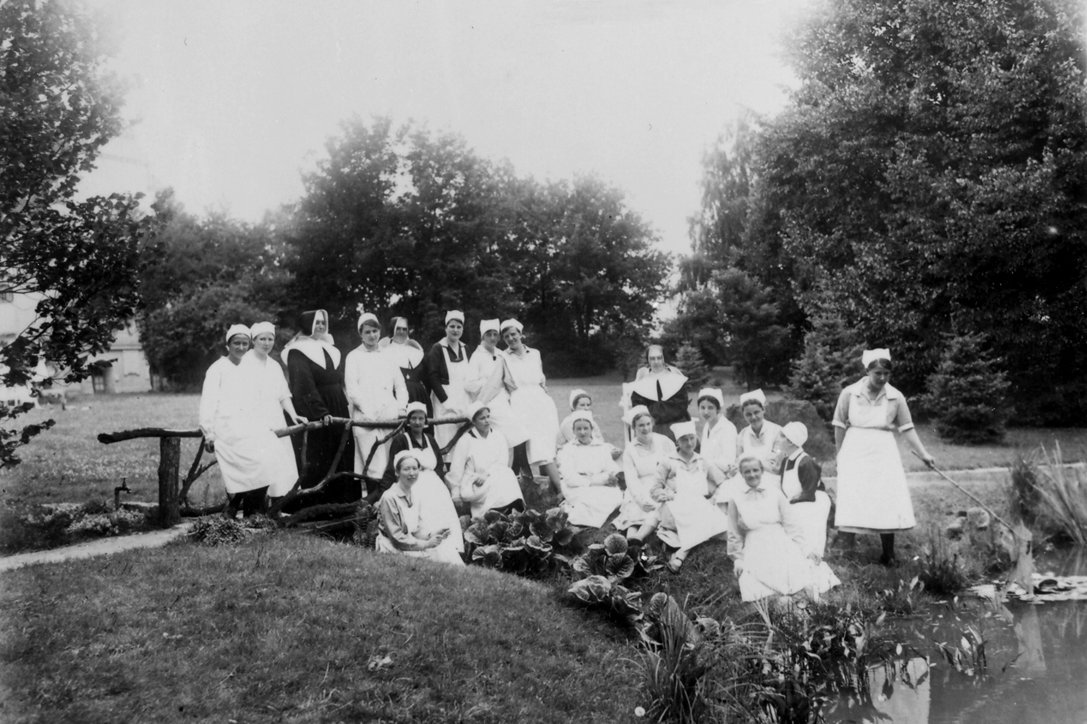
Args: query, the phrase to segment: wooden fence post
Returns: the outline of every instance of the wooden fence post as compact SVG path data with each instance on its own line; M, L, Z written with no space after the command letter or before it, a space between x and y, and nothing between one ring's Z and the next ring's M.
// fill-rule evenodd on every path
M162 436L160 440L160 458L158 472L159 494L159 522L164 527L170 527L180 522L179 489L180 438L173 436Z

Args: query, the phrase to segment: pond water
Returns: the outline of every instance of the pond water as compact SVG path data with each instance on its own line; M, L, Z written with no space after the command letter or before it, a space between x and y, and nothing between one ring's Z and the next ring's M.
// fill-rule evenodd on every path
M881 668L870 673L870 697L863 701L855 696L844 696L827 712L827 722L897 722L926 724L970 722L997 724L1087 724L1087 601L1039 604L1015 603L949 607L922 620L903 621L900 631L903 643L911 646L918 655L901 665L896 675L889 675ZM1062 575L1087 575L1087 552L1082 550L1037 561L1037 570ZM976 665L978 648L970 644L971 628L984 643L985 668L981 672ZM954 656L957 649L960 657L952 664L937 646L937 642L946 643Z

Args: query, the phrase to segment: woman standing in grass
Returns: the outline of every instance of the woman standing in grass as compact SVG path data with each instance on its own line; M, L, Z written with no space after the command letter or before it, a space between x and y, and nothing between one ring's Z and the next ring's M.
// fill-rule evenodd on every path
M468 404L468 397L465 386L468 381L470 349L460 341L463 334L465 319L463 312L452 310L445 315L445 337L431 347L426 356L425 363L427 385L432 395L432 409L435 418L455 417L465 414ZM456 427L452 425L435 426L434 436L441 450L452 441Z
M380 348L381 325L373 313L362 313L358 322L358 329L361 339L361 344L347 355L345 366L345 381L346 393L350 403L352 420L362 422L371 421L394 420L402 415L408 402L408 393L403 376L394 359ZM367 485L378 484L388 467L389 442L378 444L387 432L377 428L353 427L355 447L354 472L367 478Z
M344 386L344 359L329 333L329 318L325 309L302 312L299 321L299 331L284 349L288 372L288 382L297 411L311 421L323 420L327 423L334 417L347 418L349 414L348 403ZM301 462L301 487L308 488L316 485L329 473L344 431L338 426L327 426L307 432L306 457ZM324 491L323 498L325 502L351 502L361 497L361 486L357 480L338 479L329 483ZM335 472L349 472L353 469L354 449L352 439L349 435ZM296 441L296 449L301 454L301 438Z
M269 322L259 322L251 327L253 347L244 355L240 367L255 386L257 410L256 418L270 431L283 427L285 412L292 424L307 422L295 410L282 366L269 355L275 345L275 326ZM290 437L276 438L264 438L267 446L263 459L268 486L267 495L273 499L286 495L298 481L298 470Z
M629 536L635 535L638 529L659 506L649 493L657 481L657 470L662 461L677 454L675 444L667 437L653 431L654 422L646 406L637 406L628 411L623 421L633 430L633 438L626 446L622 455L622 467L626 487L619 515L614 522L615 527Z
M537 465L548 478L553 489L557 491L561 490L561 479L555 464L556 444L558 433L558 414L554 403L546 391L546 378L543 371L540 353L524 344L523 327L517 319L506 319L501 326L501 337L507 346L506 361L514 388L511 394L511 406L514 416L528 433L525 458L529 466Z
M775 595L786 596L805 591L813 598L841 582L819 556L804 552L802 533L792 522L789 503L779 489L764 481L762 461L754 456L744 456L739 463L740 471L747 488L730 507L731 529L729 533L729 555L733 560L743 601L754 601Z
M397 553L426 558L455 565L464 565L461 556L452 543L460 535L459 526L455 530L448 527L431 528L426 525L422 516L423 505L416 487L423 469L417 450L411 449L398 452L392 464L398 481L382 494L378 507L378 535L375 545L377 551L383 553Z
M446 479L439 448L434 437L426 432L427 420L425 404L413 402L407 405L406 430L392 439L390 447L390 464L385 480L390 483L396 479L396 471L393 462L401 452L412 451L420 467L417 477L416 494L420 506L419 517L421 524L428 529L435 530L446 528L453 532L450 543L456 551L463 552L464 548L458 516L451 495L451 487ZM367 498L371 500L375 497L372 492Z
M226 332L227 355L214 362L206 372L200 403L199 418L206 451L215 453L228 499L227 515L248 515L262 510L267 486L265 456L268 444L274 440L272 433L257 417L255 386L247 376L241 362L250 345L250 329L244 325L234 324Z
M380 342L383 351L391 357L399 368L404 379L408 395L408 401L418 401L428 405L428 414L430 401L427 389L422 377L422 364L424 357L424 351L421 345L410 337L410 327L406 317L398 316L392 319L392 338L383 338Z
M738 444L737 457L752 455L758 456L763 463L764 470L771 472L776 471L778 467L777 454L775 446L782 429L780 425L765 419L766 396L760 388L740 395L741 412L748 425L738 433Z
M835 527L846 533L875 533L880 535L882 548L881 563L887 566L895 564L895 532L914 528L915 520L904 470L894 435L896 429L928 466L936 464L918 437L904 395L889 383L892 367L889 349L881 348L865 351L861 358L867 374L841 392L833 417L838 469Z
M489 408L491 428L500 433L511 449L526 442L528 435L523 426L516 420L510 405L510 389L513 385L505 360L505 355L496 347L500 337L500 324L498 318L480 321L481 345L471 354L466 390L473 401L485 404Z
M474 427L460 439L453 451L451 464L447 477L452 489L452 497L455 502L459 500L469 504L472 518L481 517L487 510L497 510L504 513L514 510L524 510L524 500L515 475L509 464L509 448L503 435L491 425L490 407L479 401L470 404L468 415Z

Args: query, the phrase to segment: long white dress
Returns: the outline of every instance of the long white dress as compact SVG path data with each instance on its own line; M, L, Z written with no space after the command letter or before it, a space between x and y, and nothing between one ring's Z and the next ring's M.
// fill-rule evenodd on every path
M471 400L486 403L489 409L492 428L502 434L510 448L525 442L528 438L528 432L515 416L510 403L510 394L505 385L505 374L506 366L504 354L501 350L488 351L482 344L471 354L465 385L466 392Z
M250 377L256 388L257 419L271 431L285 427L282 403L291 397L283 369L276 361L266 356L262 359L252 350L248 350L243 357L240 366L244 375ZM266 444L262 456L265 472L263 477L269 484L268 494L271 498L285 496L299 479L297 465L290 437L277 438L273 437L262 438Z
M704 458L698 453L694 453L690 460L685 460L677 453L661 461L658 468L656 485L653 492L658 495L660 490L671 490L675 497L662 503L658 513L661 521L657 531L658 537L667 544L682 550L689 550L702 543L729 530L728 517L714 502L706 497L709 489L708 467Z
M418 456L421 468L417 481L413 487L413 496L418 501L420 525L426 530L433 531L449 528L452 536L446 541L460 553L464 550L463 536L458 515L449 490L436 473L437 459L429 444L422 448L414 447L409 436L405 433L408 440L408 445Z
M200 426L207 441L213 442L220 472L227 494L232 495L267 486L265 460L268 451L274 449L277 439L259 415L256 383L240 364L236 365L223 356L209 367L204 380L199 411Z
M657 472L661 461L676 454L675 444L667 437L658 433L651 433L650 444L643 444L636 438L628 442L624 449L621 460L626 485L619 515L614 522L615 527L620 530L643 524L651 513L659 508L659 503L653 500L650 493L657 480Z
M729 554L735 561L742 561L742 570L738 579L742 601L754 601L773 595L790 595L803 591L815 596L839 584L839 580L825 562L813 563L804 552L801 535L790 516L789 504L782 492L764 484L755 489L749 489L734 501L737 532L729 533Z
M430 559L454 565L464 566L463 561L455 545L457 539L461 539L459 527L452 530L450 535L437 546L420 550L421 540L440 529L428 526L423 515L423 508L417 485L409 492L397 482L381 496L378 507L379 533L375 542L375 550L380 553L394 553Z
M516 387L511 394L511 407L515 417L528 432L527 450L529 463L535 465L547 463L555 459L558 430L558 413L554 402L543 388L545 381L540 354L534 349L523 346L523 353L519 355L507 350L505 354L507 364Z
M602 483L619 472L618 465L612 457L608 446L594 441L586 445L575 441L564 446L559 452L557 460L561 477L561 487L565 499L561 505L568 514L568 521L573 525L600 528L620 506L624 493L615 485Z
M783 465L780 483L782 493L790 503L790 513L799 529L802 537L802 549L809 554L813 553L822 558L825 552L827 525L832 501L824 490L814 490L815 501L794 501L804 490L799 476L799 469L805 460L811 458L801 449L787 459Z
M348 354L345 363L345 385L347 398L350 406L352 420L359 421L393 420L402 415L408 400L407 388L395 356L380 348L370 351L361 345ZM374 450L374 444L389 431L383 429L354 427L354 472L375 479L380 479L386 470L390 443L388 441ZM364 472L363 468L369 456L370 462Z
M845 430L845 436L837 457L837 505L834 524L839 530L858 533L902 531L916 526L906 478L894 434L895 428L902 433L914 427L902 392L887 384L875 400L870 400L866 394L867 378L863 378L842 391L832 424Z
M453 500L459 498L470 505L473 519L482 516L487 510L501 508L523 498L517 479L509 464L509 447L502 433L492 428L486 437L473 428L461 438L454 450L447 477L453 487Z

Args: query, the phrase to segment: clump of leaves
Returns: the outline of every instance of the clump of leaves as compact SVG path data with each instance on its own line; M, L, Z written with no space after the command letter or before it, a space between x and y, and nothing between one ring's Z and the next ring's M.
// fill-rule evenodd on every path
M889 585L874 592L881 611L894 615L909 615L915 612L920 605L919 597L922 591L926 586L918 576L914 576L911 580L901 579L896 580Z
M635 623L642 617L641 592L630 590L614 580L602 575L591 575L573 583L566 592L577 601L587 606L604 609L617 619L629 623Z
M542 513L532 509L506 514L488 510L483 517L473 520L463 532L470 561L477 565L531 577L544 575L565 562L565 558L555 552L570 546L575 533L569 528L567 514L557 507Z
M919 581L930 594L937 595L955 595L970 585L969 577L957 552L952 551L943 536L936 530L930 530L929 537L917 561L918 571L915 581Z
M962 632L958 642L935 642L936 646L944 656L950 666L960 673L970 677L985 677L988 672L988 666L986 650L986 641L980 630L972 626L967 626Z
M235 544L244 540L248 534L247 529L243 522L220 516L208 516L200 519L195 523L189 533L190 538L196 542L210 546Z
M661 592L655 594L646 606L644 619L639 628L643 649L640 659L645 691L648 697L647 716L657 721L702 721L713 706L706 676L718 662L723 651L724 631L715 619L690 616L671 596Z
M664 564L659 557L648 553L641 546L631 547L623 535L615 533L608 536L603 542L590 545L585 553L575 558L572 563L573 571L582 576L603 576L615 582L620 582L633 578L637 578L662 568Z

